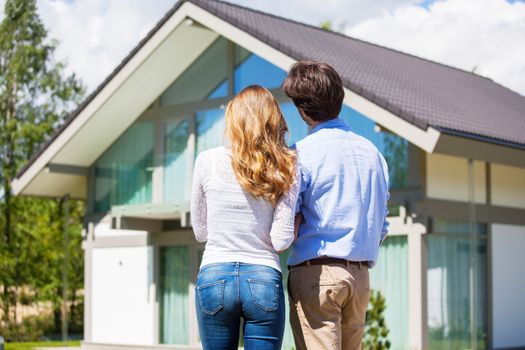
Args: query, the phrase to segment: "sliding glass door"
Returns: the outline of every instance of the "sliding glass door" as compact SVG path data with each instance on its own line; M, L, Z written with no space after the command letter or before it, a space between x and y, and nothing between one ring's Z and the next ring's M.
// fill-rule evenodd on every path
M193 302L189 296L190 272L190 247L186 245L177 246L160 247L159 265L160 279L160 343L168 344L189 345L190 310L189 303Z
M408 339L408 314L409 310L408 289L408 251L407 236L387 236L380 248L378 262L376 266L370 270L370 287L375 291L381 292L386 301L386 309L384 313L386 325L390 332L387 337L391 343L391 350L404 350L409 348Z
M487 311L487 250L486 225L480 224L476 225L472 228L466 223L439 220L435 220L433 232L426 237L427 241L428 253L427 289L429 345L431 349L444 350L463 349L468 348L485 349L487 345L488 318ZM468 233L474 229L474 234Z

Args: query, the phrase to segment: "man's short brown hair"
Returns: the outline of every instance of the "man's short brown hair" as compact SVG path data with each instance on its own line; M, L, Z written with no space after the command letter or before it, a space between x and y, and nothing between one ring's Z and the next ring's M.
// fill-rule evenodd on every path
M294 64L291 68L282 86L286 95L292 99L295 105L302 113L315 121L320 122L336 118L340 113L344 96L343 84L340 77L333 67L325 63L312 61L301 61Z

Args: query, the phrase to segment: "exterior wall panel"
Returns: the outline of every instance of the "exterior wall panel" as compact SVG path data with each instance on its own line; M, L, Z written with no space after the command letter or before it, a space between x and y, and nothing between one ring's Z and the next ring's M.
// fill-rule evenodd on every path
M133 247L131 248L100 248L92 250L92 310L91 339L94 343L117 344L152 345L154 341L153 327L155 323L153 317L153 304L156 298L152 290L153 281L152 258L152 247Z
M493 288L492 292L493 316L492 322L493 332L493 348L504 348L525 347L524 319L525 313L525 304L523 300L523 292L525 288L525 281L523 271L525 264L525 256L522 251L525 246L525 226L504 225L494 224L492 228L492 282Z
M468 201L468 159L438 154L427 154L427 196L431 198L461 201ZM486 203L486 187L485 162L474 161L475 183L475 199L476 203Z
M95 226L94 233L95 238L108 237L129 236L133 236L146 237L149 233L146 231L133 230L117 229L112 229L110 222L100 222Z
M525 168L521 168L496 164L491 164L492 203L496 205L521 208L525 208Z

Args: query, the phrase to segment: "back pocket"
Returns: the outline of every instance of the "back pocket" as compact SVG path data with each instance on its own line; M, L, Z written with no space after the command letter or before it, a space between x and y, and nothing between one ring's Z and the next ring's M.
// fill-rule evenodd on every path
M214 315L222 309L224 305L224 296L225 280L220 280L214 282L208 283L197 287L197 292L199 300L200 307L202 312L209 315Z
M279 303L279 284L276 283L257 280L252 279L248 279L249 286L253 301L254 305L260 308L265 311L273 311L277 310Z

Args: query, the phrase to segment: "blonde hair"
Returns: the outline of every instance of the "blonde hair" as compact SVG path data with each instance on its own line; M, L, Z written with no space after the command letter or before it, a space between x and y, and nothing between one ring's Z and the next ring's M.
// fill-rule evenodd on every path
M276 100L269 90L257 85L251 85L243 90L228 103L225 114L226 126L226 134L230 143L233 169L237 179L243 189L255 197L265 199L274 206L278 201L291 187L294 181L296 169L296 157L295 152L289 149L285 140L285 136L288 131L287 125Z

